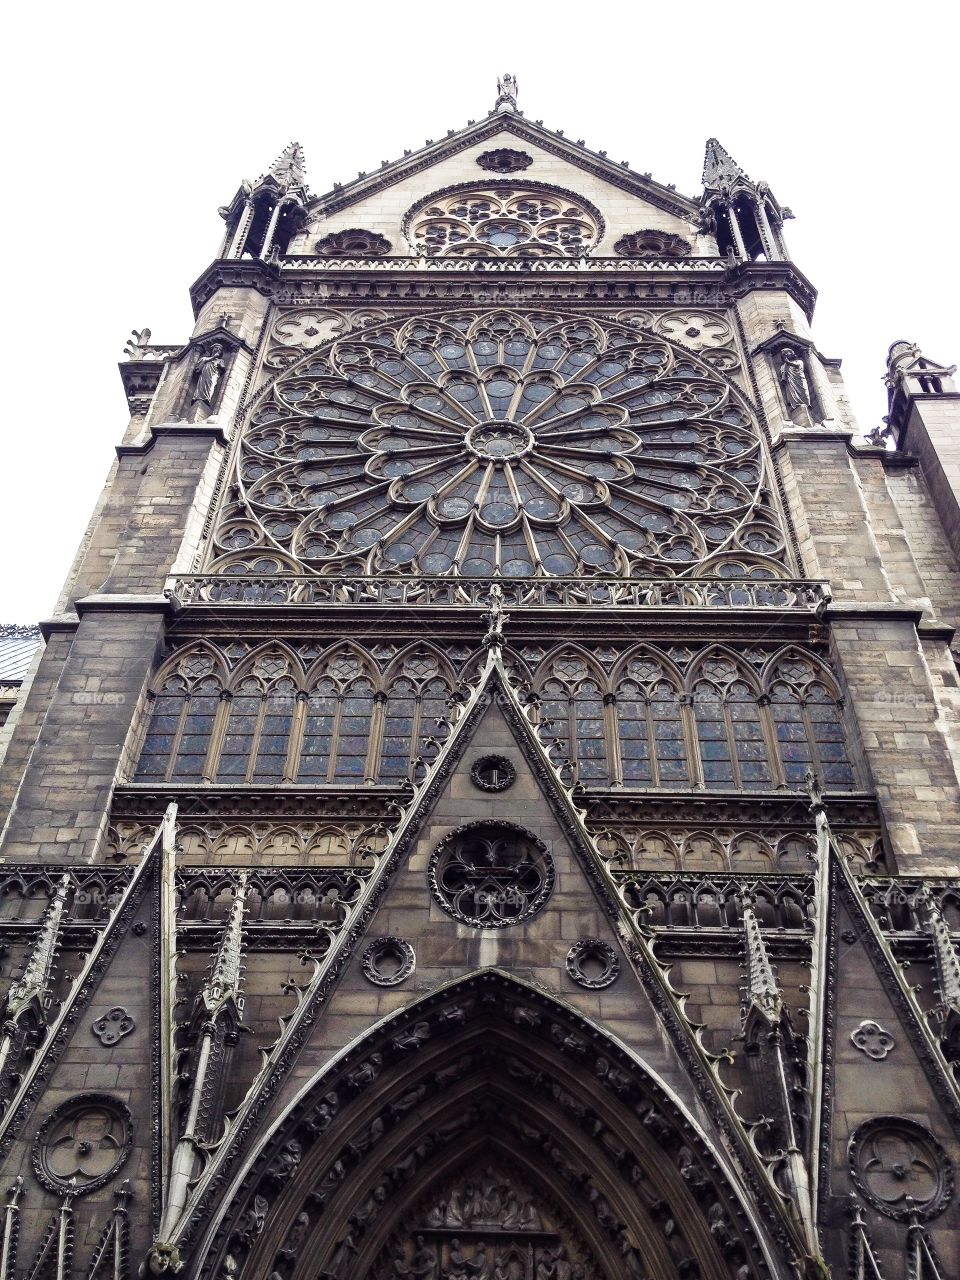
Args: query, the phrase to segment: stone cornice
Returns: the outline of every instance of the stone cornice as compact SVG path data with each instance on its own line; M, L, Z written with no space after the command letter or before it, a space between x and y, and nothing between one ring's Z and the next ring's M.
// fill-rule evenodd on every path
M721 258L634 259L622 258L533 259L458 259L409 257L342 259L312 257L284 259L279 268L256 260L214 261L190 288L195 315L220 288L251 288L283 305L314 304L319 300L414 303L452 299L468 304L474 300L486 305L499 299L513 303L612 303L669 304L694 301L701 306L724 306L755 291L784 290L811 319L816 301L816 290L791 262L754 262L731 265Z
M143 456L151 451L158 438L167 436L184 438L207 439L221 445L227 445L227 438L221 425L209 422L193 424L177 422L158 424L149 428L148 437L142 442L135 444L120 444L115 447L118 458L130 456Z

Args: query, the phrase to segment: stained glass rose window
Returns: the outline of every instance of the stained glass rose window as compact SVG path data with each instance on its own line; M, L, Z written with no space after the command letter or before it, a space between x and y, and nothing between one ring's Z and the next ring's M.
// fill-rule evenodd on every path
M243 437L233 491L217 532L218 565L228 572L390 573L478 577L740 575L788 575L782 536L765 479L760 437L746 403L709 365L651 334L582 317L464 313L372 329L320 348L283 373L257 404Z

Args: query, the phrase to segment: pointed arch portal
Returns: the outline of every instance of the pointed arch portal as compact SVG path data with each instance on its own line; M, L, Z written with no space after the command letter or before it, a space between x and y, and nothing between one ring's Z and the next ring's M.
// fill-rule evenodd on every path
M422 1277L434 1280L617 1280L631 1276L660 1280L744 1280L774 1275L728 1173L662 1084L600 1029L548 995L494 970L486 970L445 987L383 1021L332 1063L287 1111L235 1190L196 1274L258 1280L302 1280Z

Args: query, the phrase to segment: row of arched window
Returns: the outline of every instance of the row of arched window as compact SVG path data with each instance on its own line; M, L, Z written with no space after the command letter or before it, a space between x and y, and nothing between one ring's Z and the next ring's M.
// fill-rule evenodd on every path
M802 788L808 768L830 789L852 789L858 782L846 745L841 703L830 673L814 656L792 647L773 654L758 666L729 651L710 648L681 670L662 653L638 645L607 673L588 655L570 647L557 650L524 674L525 695L555 756L582 786L668 789L769 790ZM234 669L207 647L180 652L159 674L134 780L230 784L301 784L395 783L415 776L447 731L460 699L457 677L442 654L425 645L407 651L383 672L362 650L345 645L318 657L306 671L294 652L276 644L244 659Z

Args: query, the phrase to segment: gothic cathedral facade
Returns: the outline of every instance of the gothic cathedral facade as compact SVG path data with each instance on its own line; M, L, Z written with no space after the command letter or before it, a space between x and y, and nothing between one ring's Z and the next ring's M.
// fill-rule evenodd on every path
M856 430L836 360L820 352L810 328L816 291L789 257L785 207L711 139L697 199L525 118L507 75L490 113L322 196L311 195L297 143L225 206L222 248L191 289L197 325L183 346L159 346L135 332L120 365L131 421L39 654L3 730L0 1085L1 1280L404 1280L949 1280L960 1272L960 692L953 638L960 619L960 400L947 369L901 341L888 354L889 419L866 438Z

